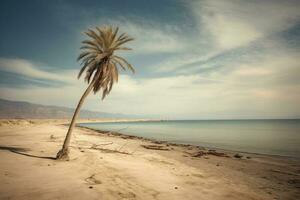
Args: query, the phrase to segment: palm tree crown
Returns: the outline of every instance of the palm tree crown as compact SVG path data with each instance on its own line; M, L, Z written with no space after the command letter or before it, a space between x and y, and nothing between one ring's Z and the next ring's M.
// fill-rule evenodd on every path
M95 93L102 89L102 100L108 95L112 88L114 83L118 81L118 66L125 70L127 68L133 72L135 71L131 64L130 64L123 58L113 54L118 50L130 50L132 49L122 46L126 43L134 39L124 33L118 34L119 27L114 28L110 26L106 26L102 27L97 27L93 30L89 29L85 34L90 38L83 41L82 51L77 60L81 60L82 67L78 75L79 79L85 70L86 72L85 81L93 85L93 89L94 93Z

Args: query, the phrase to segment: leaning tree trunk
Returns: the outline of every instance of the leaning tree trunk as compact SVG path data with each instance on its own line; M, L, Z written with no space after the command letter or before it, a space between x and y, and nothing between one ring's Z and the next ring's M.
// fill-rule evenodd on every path
M89 85L88 87L82 96L78 104L71 121L68 131L63 144L62 148L57 154L56 159L68 159L68 157L69 149L68 149L70 142L73 129L75 125L75 122L77 118L83 103L85 99L91 91L93 87L94 83L94 79Z

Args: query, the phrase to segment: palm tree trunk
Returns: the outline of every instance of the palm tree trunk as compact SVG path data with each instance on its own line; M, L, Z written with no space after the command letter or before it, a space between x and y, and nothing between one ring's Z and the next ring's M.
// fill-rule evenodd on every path
M73 129L75 125L75 122L77 118L83 103L85 99L91 91L93 87L93 85L95 81L93 80L89 85L87 89L85 91L81 98L73 115L68 131L63 144L62 148L57 154L56 159L68 159L68 157L69 149L68 149L70 142Z

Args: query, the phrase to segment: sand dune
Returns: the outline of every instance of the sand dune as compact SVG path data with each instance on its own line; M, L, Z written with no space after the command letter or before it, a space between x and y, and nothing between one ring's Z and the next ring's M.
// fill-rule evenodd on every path
M289 158L251 154L243 154L243 158L234 158L235 152L221 151L230 157L217 156L207 150L200 147L175 145L144 140L139 138L113 134L101 133L82 128L76 128L71 146L70 161L57 161L53 159L60 147L67 129L63 124L68 121L52 120L1 120L0 132L0 199L120 199L209 199L213 200L224 199L295 199L300 198L299 186L300 168L299 161ZM145 148L141 145L157 145L164 150Z

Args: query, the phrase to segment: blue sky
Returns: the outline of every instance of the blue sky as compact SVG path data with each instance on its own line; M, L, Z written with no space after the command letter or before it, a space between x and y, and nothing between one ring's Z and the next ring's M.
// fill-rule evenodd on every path
M248 118L287 118L300 117L300 93L300 52L300 2L275 0L261 1L232 0L224 1L219 0L186 1L180 0L148 1L144 0L130 1L57 1L11 1L3 1L0 10L0 24L1 28L0 47L0 97L13 100L20 100L43 104L75 107L86 85L82 80L77 80L76 76L80 67L76 60L79 51L80 41L84 39L82 32L89 28L106 24L114 25L135 38L131 45L133 51L123 54L136 68L137 74L123 73L119 82L108 97L102 102L100 95L90 95L83 107L90 110L118 113L136 114L171 119L217 119Z

